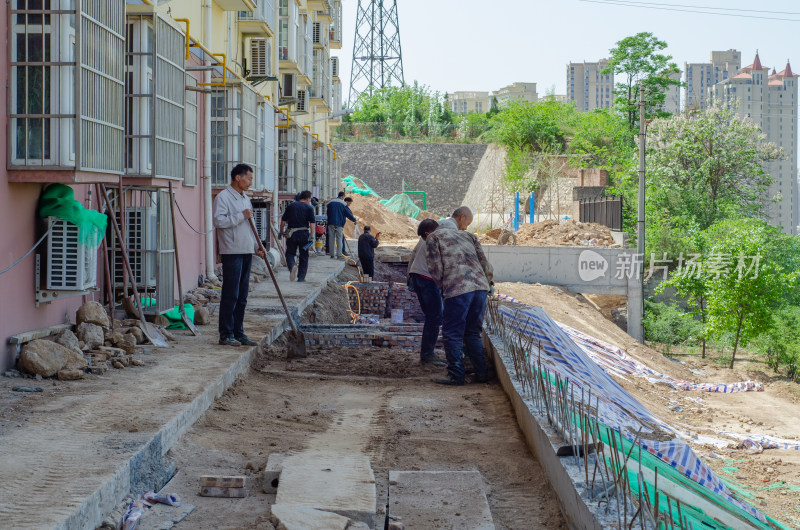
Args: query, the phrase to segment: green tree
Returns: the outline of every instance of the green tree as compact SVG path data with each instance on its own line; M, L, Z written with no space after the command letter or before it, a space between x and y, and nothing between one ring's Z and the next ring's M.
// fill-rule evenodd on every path
M646 117L661 116L666 114L661 109L664 105L666 89L674 85L680 85L680 81L673 78L679 71L671 56L658 53L667 48L667 44L648 32L642 32L618 41L615 47L611 49L608 66L602 70L601 74L612 74L623 79L615 85L615 106L626 118L629 129L632 130L638 125L639 86L644 86L646 97Z
M773 325L773 310L781 306L787 292L797 291L800 272L790 269L791 260L787 259L786 251L790 248L796 250L797 245L790 236L782 234L775 228L758 219L725 219L714 224L705 231L704 237L708 244L707 259L702 269L707 286L708 308L708 331L717 338L731 333L734 337L730 368L734 366L735 357L740 344L746 344L756 337L770 330Z

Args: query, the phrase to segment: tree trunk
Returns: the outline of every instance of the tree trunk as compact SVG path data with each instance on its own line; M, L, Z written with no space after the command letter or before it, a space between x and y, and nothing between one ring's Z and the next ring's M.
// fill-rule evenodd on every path
M744 311L740 311L740 315L739 320L737 327L736 337L733 351L731 361L729 367L732 370L734 366L735 356L737 351L744 314Z

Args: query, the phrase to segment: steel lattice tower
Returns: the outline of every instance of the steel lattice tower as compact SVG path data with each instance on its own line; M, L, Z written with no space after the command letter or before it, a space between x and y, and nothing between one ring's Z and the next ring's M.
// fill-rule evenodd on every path
M397 0L359 0L357 10L348 106L352 106L363 91L372 94L373 89L391 85L400 86L404 85L404 80L397 4Z

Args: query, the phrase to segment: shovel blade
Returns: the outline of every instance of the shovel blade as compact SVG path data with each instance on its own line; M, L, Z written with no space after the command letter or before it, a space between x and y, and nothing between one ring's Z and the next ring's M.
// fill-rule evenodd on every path
M158 330L155 326L148 322L141 322L139 327L141 328L145 336L151 343L155 347L169 347L166 339Z
M307 357L306 344L305 338L303 332L290 330L287 335L287 358L303 358Z
M187 327L194 336L199 336L200 334L195 325L192 321L188 316L182 306L180 312L182 321Z

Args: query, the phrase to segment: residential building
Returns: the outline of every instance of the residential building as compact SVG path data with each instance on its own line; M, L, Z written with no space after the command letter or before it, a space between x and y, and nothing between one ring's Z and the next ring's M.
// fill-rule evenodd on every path
M663 106L661 107L663 111L673 114L679 113L681 109L680 86L681 74L679 71L669 75L670 78L678 83L667 87L665 94L665 98Z
M515 82L510 85L501 88L493 93L493 97L497 99L498 105L502 106L507 103L513 101L526 101L534 103L538 102L538 95L536 89L536 83Z
M484 113L489 111L491 107L491 97L488 92L472 91L457 91L448 95L448 103L452 112L460 114L465 114L473 112L478 113Z
M773 143L783 150L785 158L766 164L764 169L774 180L765 198L767 219L773 225L782 227L786 233L797 235L798 214L797 147L798 92L797 78L788 62L780 73L762 65L757 52L753 64L745 67L737 74L710 87L711 100L735 107L738 115L748 119L761 128L766 137L766 141Z
M741 67L741 51L730 49L726 51L712 51L710 55L711 63L684 63L684 109L693 110L701 110L707 107L708 101L708 92L710 87L718 83L734 76L738 73Z
M172 236L171 188L180 213L175 228L180 246L182 278L214 277L214 245L211 230L211 198L228 184L231 167L242 161L255 167L252 196L262 240L274 245L269 227L298 190L310 189L322 200L332 197L340 186L339 163L330 143L331 111L341 109L341 85L331 49L341 49L341 0L213 0L207 4L192 0L97 0L64 4L57 11L42 11L42 3L21 1L0 12L0 25L9 33L9 52L0 54L0 117L8 126L0 154L0 221L9 228L0 239L4 255L0 270L19 259L19 264L0 275L0 288L13 303L0 304L0 340L7 344L12 335L66 323L85 300L111 301L116 308L134 282L141 293L157 301L146 311L159 313L172 308L179 295L174 281L176 242ZM37 206L43 189L54 182L69 186L84 208L105 211L106 194L131 259L132 281L125 281L121 242L110 228L101 248L73 243L77 227L55 219L38 219ZM19 351L10 345L0 351L0 371L12 365ZM38 240L34 253L25 256Z
M566 73L567 98L568 102L574 102L578 110L587 112L599 108L612 108L614 100L614 73L601 73L608 65L608 59L602 59L596 62L568 63Z

